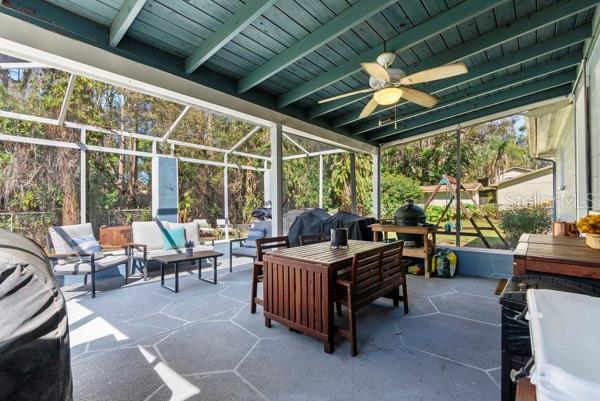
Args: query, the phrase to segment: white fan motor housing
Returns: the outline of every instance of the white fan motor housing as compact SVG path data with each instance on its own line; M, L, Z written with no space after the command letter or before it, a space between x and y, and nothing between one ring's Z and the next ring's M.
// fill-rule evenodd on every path
M377 58L376 62L385 68L389 67L394 62L396 55L394 52L387 52L380 54Z

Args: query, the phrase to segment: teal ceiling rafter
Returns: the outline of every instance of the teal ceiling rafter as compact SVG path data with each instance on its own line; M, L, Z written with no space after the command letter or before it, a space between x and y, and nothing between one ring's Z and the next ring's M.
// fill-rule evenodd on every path
M0 13L15 18L95 47L145 65L186 79L193 83L200 84L220 92L235 96L242 100L252 103L307 122L315 126L345 135L349 135L348 131L333 129L326 120L305 120L305 109L295 105L281 109L277 109L274 97L260 88L255 88L243 94L237 93L236 81L221 73L202 66L192 74L185 74L184 67L185 58L174 55L142 41L128 34L124 39L122 45L114 48L109 45L109 33L108 26L77 14L44 0L11 0L9 5L0 5Z
M336 38L343 33L351 29L358 24L388 7L396 2L396 0L361 0L360 2L346 9L341 13L282 52L241 79L238 83L238 91L242 93L259 84L325 44Z
M121 40L143 7L147 0L125 0L122 5L117 15L110 26L110 30L109 43L111 47L117 47Z
M276 0L249 0L242 6L240 10L233 15L211 35L197 48L188 56L185 62L185 70L187 74L190 74L198 68L231 40L235 36L249 25L269 8L276 3Z
M508 0L467 0L441 13L422 23L391 38L386 41L387 49L393 49L398 52L405 50L473 17L507 1ZM359 71L361 62L373 61L384 50L383 43L352 58L347 61L312 80L307 82L280 96L277 101L278 107L284 107L297 101Z
M575 44L582 42L591 36L591 27L586 25L576 31L572 31L559 36L506 55L472 69L467 74L439 81L431 84L418 86L418 89L434 94L444 91L453 87L458 86L503 70L529 61ZM378 127L378 120L372 119L350 129L355 135ZM338 120L334 121L334 125L345 125L346 121L351 122L356 120L354 112L340 117ZM387 111L393 111L395 106L388 107L380 107L371 114L371 118ZM422 108L415 105L410 105L408 111L415 111ZM402 102L402 106L408 105L408 102ZM544 68L542 65L538 68Z
M534 93L539 92L566 84L575 81L577 74L575 70L560 73L534 82L519 86L515 88L491 94L483 98L473 101L469 101L455 107L441 109L413 119L405 122L396 128L392 126L387 127L375 133L364 136L370 142L379 140L406 131L471 112L481 108L489 107L504 102Z
M462 60L475 54L479 53L526 34L587 9L598 4L598 0L568 0L545 8L516 21L507 27L496 29L486 34L477 37L467 42L431 57L404 70L408 74L445 64ZM334 125L339 126L358 120L360 111L350 113L335 120ZM336 106L346 106L361 99L350 98L346 104L342 105L340 101ZM323 114L322 112L309 111L309 115L316 117ZM312 107L316 110L320 105Z
M540 102L551 99L559 98L568 96L571 91L571 84L564 85L529 95L488 107L483 108L445 120L400 133L386 138L385 141L379 141L380 144L385 143L391 143L425 134L429 132L438 132L444 129L453 129L457 125L491 116L496 116L501 113L511 112L516 109L522 108Z
M457 92L440 99L440 102L435 109L426 109L422 108L408 113L404 113L396 119L391 118L381 127L388 127L369 135L375 138L381 137L385 137L385 133L391 126L410 119L435 112L447 107L455 106L459 104L471 101L483 96L510 88L515 85L519 85L529 81L567 69L577 66L581 60L581 52L574 54L546 64L533 66L514 74L506 75L500 78L489 81L484 84L473 87L461 92Z

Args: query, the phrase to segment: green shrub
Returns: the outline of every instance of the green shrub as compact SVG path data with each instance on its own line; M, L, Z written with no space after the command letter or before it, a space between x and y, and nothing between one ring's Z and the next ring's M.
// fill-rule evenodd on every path
M414 179L398 174L386 172L382 175L381 186L381 200L382 214L384 218L392 218L397 208L405 204L408 199L413 199L417 203L421 201L422 193L419 183Z
M549 230L551 226L551 218L548 212L545 208L537 206L538 207L516 207L504 210L500 212L500 221L499 226L505 233L506 238L513 247L516 246L521 235L525 233L540 234Z
M500 217L500 211L497 204L487 204L482 206L483 211L490 219L494 220L498 220Z

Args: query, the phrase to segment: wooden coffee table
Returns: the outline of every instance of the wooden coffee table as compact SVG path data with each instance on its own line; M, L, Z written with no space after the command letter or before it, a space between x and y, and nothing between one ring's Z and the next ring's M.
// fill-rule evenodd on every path
M217 285L217 258L225 255L222 253L211 251L197 251L190 256L185 253L155 257L154 259L161 264L161 286L172 291L177 293L179 290L179 282L178 278L179 274L179 265L183 262L192 262L197 261L198 269L198 279L213 284ZM213 271L213 279L212 281L202 278L202 259L212 259ZM165 270L169 264L175 264L175 288L165 285Z

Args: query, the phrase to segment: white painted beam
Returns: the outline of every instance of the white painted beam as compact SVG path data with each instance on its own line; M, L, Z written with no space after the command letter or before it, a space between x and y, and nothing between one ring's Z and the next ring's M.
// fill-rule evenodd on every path
M108 129L89 125L65 121L64 126L75 129L84 129L90 132L96 132L111 135L116 135L133 138L141 140L152 141L153 143L162 142L162 138L128 132L124 131ZM59 121L56 119L29 115L7 111L0 110L0 117L18 120L45 124L50 125L59 125ZM196 149L224 153L228 150L210 146L174 140L169 139L164 143L182 147L187 147ZM235 151L233 154L245 157L263 160L270 160L270 157Z
M190 106L185 106L181 113L179 115L171 125L163 136L161 140L165 141L170 137L178 125L190 110Z
M110 30L109 43L111 47L117 47L119 43L124 36L143 7L147 0L125 0L118 13L111 25Z
M320 154L319 157L319 208L323 208L323 204L324 174L324 158L322 154Z
M348 150L372 154L375 150L375 146L364 142L315 125L307 121L295 118L270 108L230 95L158 69L54 32L5 14L0 14L0 52L47 65L47 66L95 79L142 93L202 109L207 109L264 127L272 127L274 123L285 124L285 131L293 134L302 133L321 141Z
M372 200L373 216L377 219L381 218L380 196L381 198L381 157L380 148L378 148L377 152L372 155Z
M84 225L87 221L87 154L86 150L83 146L80 151L80 217L80 223ZM86 132L83 128L80 132L80 143L84 145L86 144Z
M293 139L288 135L284 133L283 132L283 137L289 141L304 153L307 155L310 155L310 152L307 150L296 141Z
M61 126L63 125L66 117L70 102L71 97L74 89L74 85L77 78L76 74L71 74L69 79L61 107L59 114L58 121L58 125Z
M272 235L275 236L282 235L283 229L283 170L282 147L282 134L283 130L281 124L276 124L276 126L271 129L271 188L270 192L271 196L272 218Z
M351 210L353 214L357 214L357 201L356 178L356 154L351 152L350 157L350 182L351 204Z
M39 63L25 62L20 61L18 62L0 62L0 70L15 69L25 69L42 68L46 68L48 67L44 65Z
M228 19L196 49L189 55L185 62L185 70L187 74L190 74L198 68L239 33L249 25L265 11L274 4L277 0L249 0L238 11Z
M246 142L257 132L263 127L259 126L256 126L247 134L242 138L231 148L227 151L227 153L231 153L233 152Z

